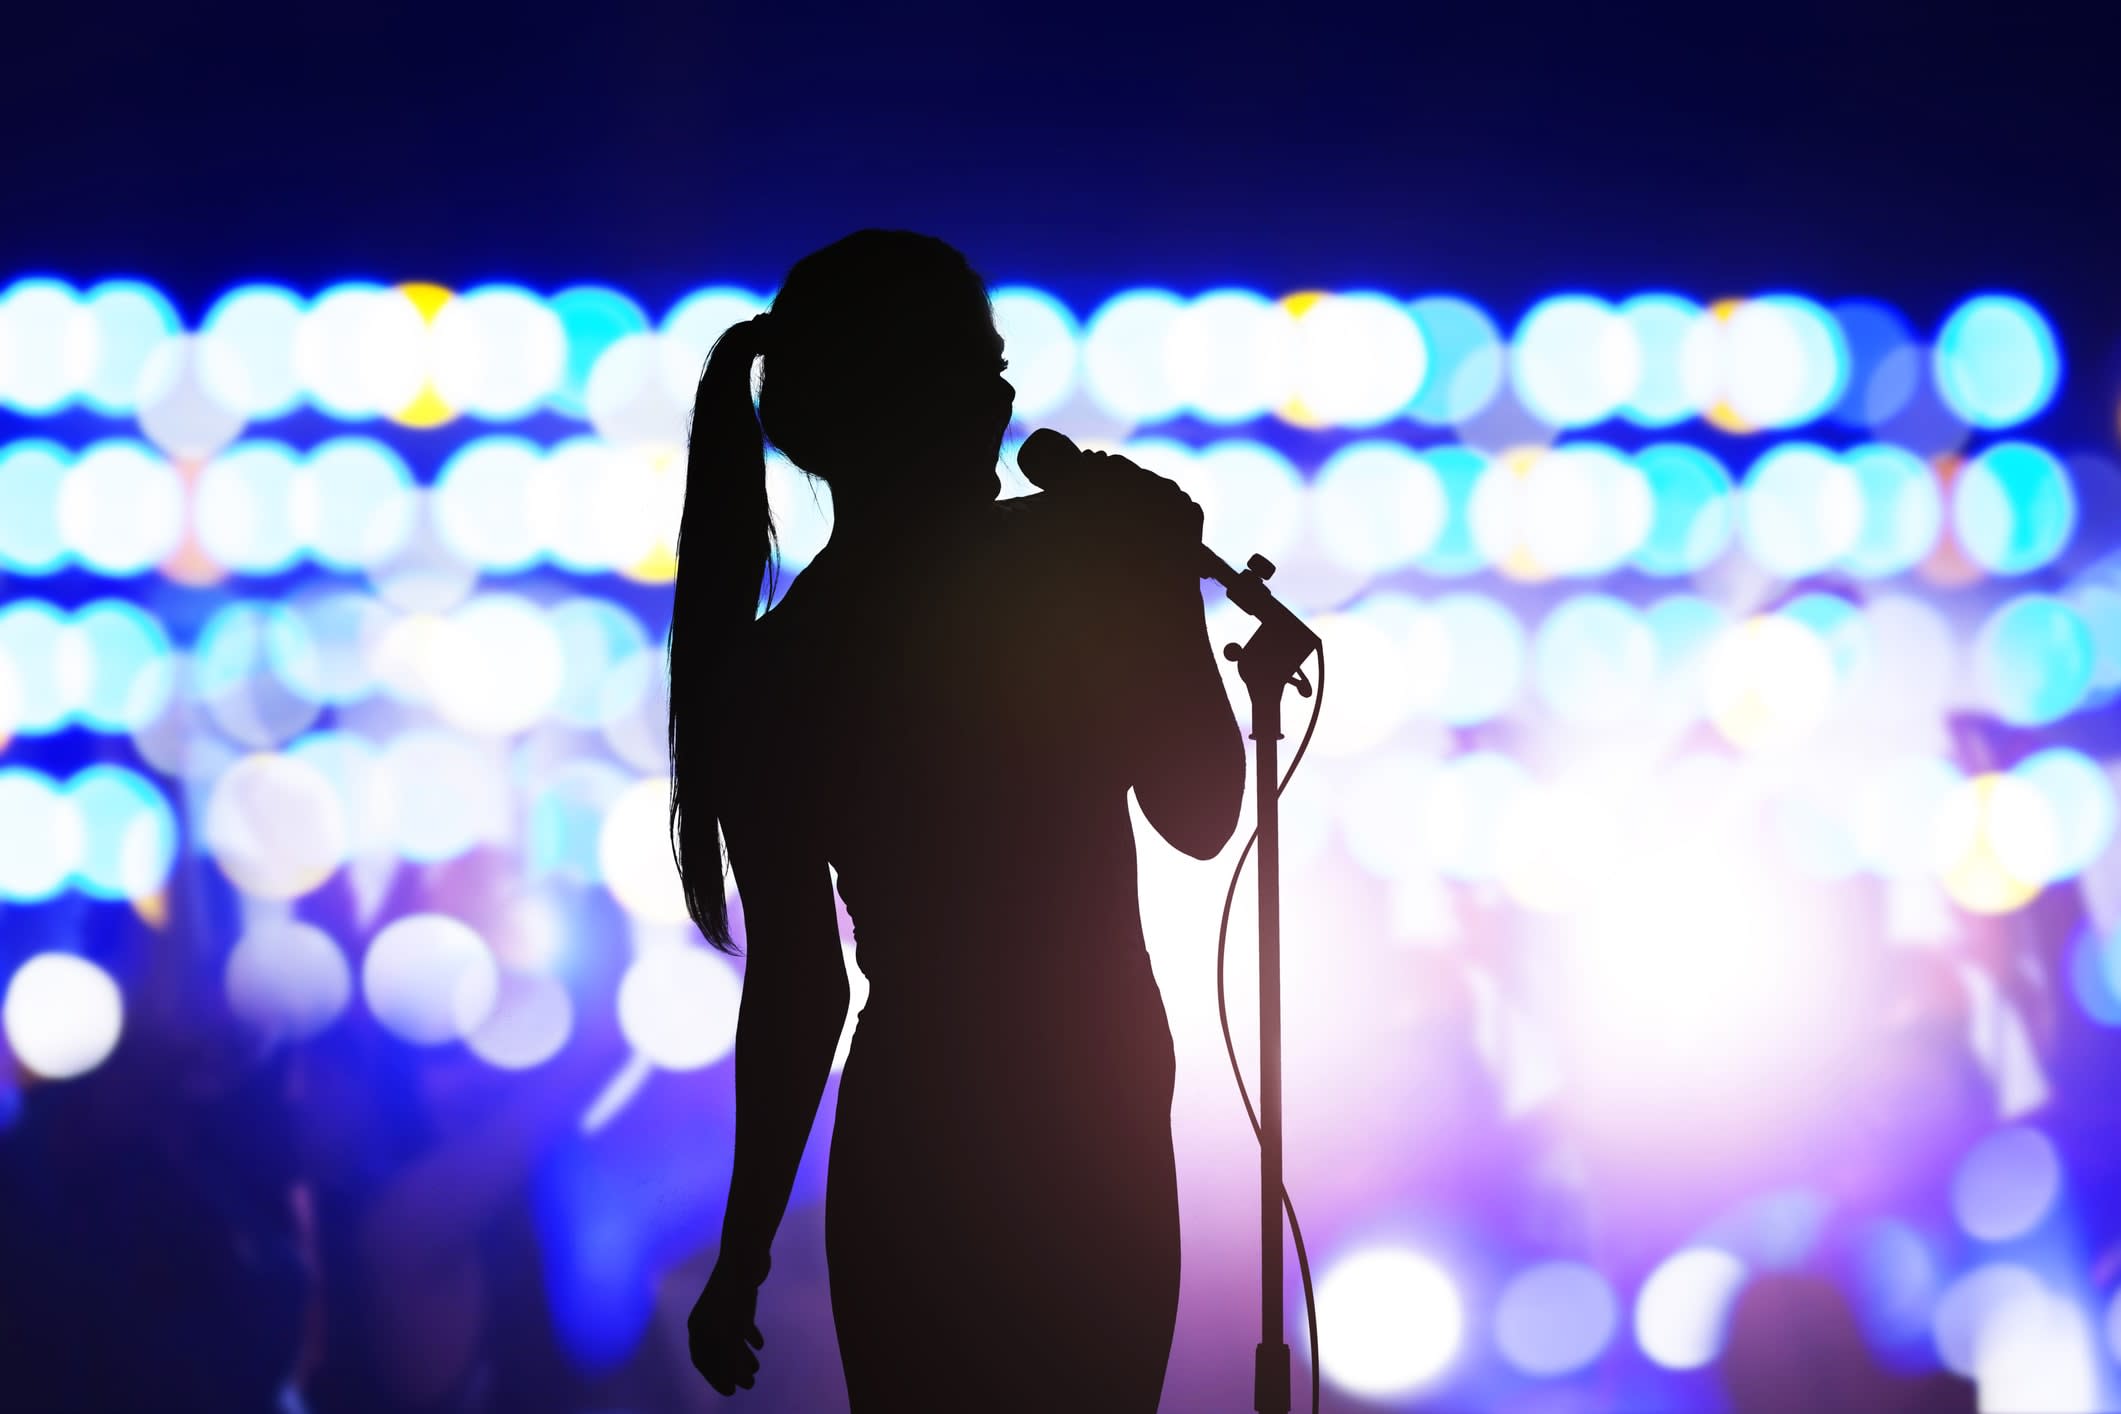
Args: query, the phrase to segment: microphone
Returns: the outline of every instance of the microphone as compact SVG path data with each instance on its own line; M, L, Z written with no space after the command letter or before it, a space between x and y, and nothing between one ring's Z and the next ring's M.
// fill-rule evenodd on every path
M1026 479L1042 491L1059 491L1083 478L1085 454L1070 438L1054 429L1041 427L1030 433L1018 450L1017 462ZM1238 589L1241 575L1202 543L1180 553L1190 553L1196 578L1217 580L1228 590ZM1272 574L1273 566L1256 555L1252 569L1263 580Z

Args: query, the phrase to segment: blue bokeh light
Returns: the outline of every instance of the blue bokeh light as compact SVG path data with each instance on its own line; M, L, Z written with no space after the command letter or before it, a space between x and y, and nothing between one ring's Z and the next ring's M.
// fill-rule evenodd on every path
M1433 426L1455 425L1477 415L1493 401L1503 379L1505 351L1500 331L1481 306L1457 296L1437 295L1413 300L1408 308L1428 347L1428 362L1423 381L1407 411L1415 421Z
M51 574L64 566L73 553L60 529L59 502L70 459L60 444L42 439L28 439L0 446L0 569L31 575Z
M137 404L142 377L154 352L168 339L180 332L181 325L169 300L155 287L137 280L109 280L89 289L82 302L97 331L95 365L82 390L83 401L96 411L113 416L130 412Z
M112 765L96 765L77 773L67 788L83 824L83 846L74 871L76 885L89 896L107 899L137 898L160 889L167 881L177 853L177 828L174 813L163 794L135 771Z
M2069 473L2051 453L2030 443L2009 440L1987 448L1964 467L1953 487L1952 512L1955 534L1968 555L1990 573L2002 576L2020 576L2048 565L2067 547L2077 525L2078 505Z
M117 599L100 599L75 611L72 628L83 646L86 670L81 699L76 708L82 723L105 732L131 732L154 720L168 704L174 680L172 648L162 623L135 604Z
M1932 352L1938 390L1954 412L1973 427L1998 428L2020 424L2046 410L2059 385L2063 367L2057 342L2047 318L2030 302L2010 294L1981 294L1964 301L1946 320Z
M560 322L565 338L564 374L550 399L555 407L573 416L585 415L588 381L597 361L610 346L627 336L647 332L652 325L639 305L620 292L603 286L585 285L567 288L553 295L547 303Z
M1653 516L1649 533L1633 555L1633 564L1649 574L1675 577L1699 571L1715 561L1729 545L1735 530L1734 495L1729 473L1711 453L1688 444L1660 443L1643 448L1633 459L1652 490Z
M1974 651L1977 672L1986 702L2002 720L2018 726L2042 726L2058 721L2077 709L2089 692L2094 664L2094 647L2089 628L2073 607L2049 595L2029 594L2012 599L1989 616L1978 634Z
M1881 578L1905 572L1923 561L1935 548L1943 527L1944 508L1936 477L1929 465L1906 448L1883 443L1868 443L1848 450L1841 459L1853 478L1862 505L1860 530L1853 545L1845 552L1842 562L1850 571L1867 578Z

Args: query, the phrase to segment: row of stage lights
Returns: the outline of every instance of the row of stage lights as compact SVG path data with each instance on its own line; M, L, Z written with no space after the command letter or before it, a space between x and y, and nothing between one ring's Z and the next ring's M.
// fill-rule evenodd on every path
M1078 398L1133 426L1186 415L1219 425L1272 417L1299 427L1375 428L1402 419L1440 428L1478 419L1504 391L1545 426L1576 429L1617 418L1654 429L1700 418L1729 433L1793 427L1828 418L1854 428L1884 428L1924 398L1963 428L2005 429L2039 416L2063 375L2059 348L2046 315L2016 295L1986 293L1962 301L1924 341L1893 308L1863 299L1828 306L1788 292L1702 303L1660 291L1615 302L1572 292L1537 301L1505 336L1492 314L1459 296L1307 291L1276 298L1230 287L1186 297L1163 289L1126 289L1082 319L1049 292L1018 284L993 291L1022 417L1038 417ZM188 329L165 294L138 280L110 280L83 291L50 277L30 277L0 292L0 406L34 418L78 406L106 416L138 416L157 444L188 454L306 406L332 417L432 428L462 417L501 422L545 412L589 420L614 441L679 441L705 352L723 329L765 308L770 296L735 286L710 286L681 299L658 320L618 290L585 284L544 297L519 286L337 283L308 298L276 285L233 288Z
M1286 455L1258 441L1228 437L1200 447L1148 436L1117 448L1186 487L1204 507L1210 544L1242 545L1279 559L1307 527L1338 570L1366 576L1408 570L1448 577L1492 570L1519 581L1633 571L1672 577L1706 570L1736 545L1767 573L1787 579L1833 571L1873 580L1920 569L1935 584L2024 575L2046 567L2070 545L2080 514L2070 468L2040 444L2010 439L1935 465L1905 448L1875 441L1838 452L1805 440L1773 443L1735 472L1703 448L1667 441L1629 452L1587 440L1485 454L1464 445L1418 449L1376 437L1352 442L1322 459L1307 478ZM443 550L471 569L499 575L542 567L665 582L685 487L682 456L579 436L546 448L515 435L473 438L447 457L424 488L400 452L369 436L332 437L304 453L274 440L240 440L197 467L176 464L144 442L113 437L73 452L42 438L0 444L0 571L42 576L75 567L118 578L157 570L180 582L283 573L307 561L325 571L376 570L406 550L427 522ZM799 569L830 531L824 492L777 456L768 473L785 565Z

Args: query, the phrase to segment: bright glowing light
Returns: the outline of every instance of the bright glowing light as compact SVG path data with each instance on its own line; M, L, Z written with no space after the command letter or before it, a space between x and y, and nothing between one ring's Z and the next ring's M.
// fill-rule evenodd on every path
M215 561L241 573L268 575L290 568L304 549L297 503L297 454L285 444L263 440L240 443L214 459L202 472L193 492L194 527L201 546Z
M1960 544L1974 561L1992 574L2015 577L2044 567L2063 551L2075 530L2078 508L2069 473L2050 452L2026 442L2002 442L1985 449L1963 468L1953 485L1952 507L1953 527Z
M1323 756L1338 758L1362 754L1387 738L1406 718L1415 691L1410 662L1398 652L1390 631L1374 617L1349 613L1329 613L1318 616L1314 624L1334 664L1336 685L1349 685L1349 710L1338 715L1338 720L1320 722L1315 745Z
M298 470L293 496L300 532L319 564L338 570L367 569L386 560L406 543L419 510L412 477L403 458L387 445L365 437L348 436L330 439L313 448Z
M1726 739L1745 749L1766 749L1798 741L1825 720L1835 697L1835 668L1830 652L1818 636L1800 623L1779 615L1763 615L1732 625L1717 637L1703 666L1707 714Z
M66 473L56 507L59 530L67 544L91 570L109 577L141 574L174 552L182 537L185 513L183 485L170 464L141 443L112 439L87 447Z
M1653 1362L1672 1370L1697 1370L1715 1360L1722 1350L1731 1307L1748 1274L1740 1259L1717 1248L1697 1247L1683 1250L1661 1264L1646 1281L1637 1299L1633 1320L1637 1342Z
M2049 1291L2040 1302L2006 1307L1984 1330L1977 1344L1976 1376L1982 1408L2060 1411L2064 1414L2093 1414L2113 1407L2103 1391L2095 1340L2088 1314L2068 1297Z
M1938 1261L1928 1242L1903 1220L1887 1218L1864 1224L1858 1242L1855 1294L1869 1333L1879 1344L1896 1345L1926 1334L1940 1279Z
M603 879L628 912L647 922L677 924L689 919L671 846L668 825L668 781L651 779L639 781L613 802L599 836L598 857Z
M1933 552L1943 526L1943 506L1934 472L1926 462L1905 448L1872 442L1843 453L1842 462L1851 476L1861 504L1860 531L1842 558L1847 568L1859 575L1880 579L1913 568Z
M1168 290L1142 289L1125 291L1104 303L1089 319L1082 346L1085 388L1094 404L1106 412L1129 423L1156 421L1175 414L1183 407L1182 393L1170 380L1166 346L1185 309L1185 302Z
M430 493L416 490L411 526L403 541L393 550L365 568L379 597L397 608L418 613L439 613L459 603L471 590L477 579L477 570L445 541L435 526Z
M172 649L161 623L132 603L106 598L81 607L67 630L78 643L78 655L86 667L75 711L82 722L104 732L129 732L143 727L161 714L168 702L174 679Z
M1512 383L1521 402L1545 423L1559 427L1583 426L1608 419L1633 397L1642 377L1642 352L1631 324L1597 298L1570 294L1543 299L1529 311L1514 335L1510 358Z
M1952 1180L1952 1208L1963 1230L1984 1243L2008 1241L2032 1231L2052 1209L2061 1189L2061 1163L2053 1143L2038 1129L2013 1125L1986 1136L1963 1158Z
M599 847L604 822L612 807L633 783L633 778L607 762L590 758L567 762L552 771L541 783L528 819L528 862L534 874L552 872L577 883L602 883Z
M2044 726L2062 719L2082 705L2090 688L2096 651L2088 626L2074 608L2058 598L2040 594L2026 594L2000 605L1981 625L1973 649L1977 681L1986 704L2004 721L2021 726Z
M80 859L85 842L85 826L72 795L57 790L49 777L33 769L13 767L0 770L0 898L33 904L55 897L65 886Z
M160 342L150 353L140 381L137 422L149 441L170 456L190 460L204 459L224 448L242 432L246 420L242 412L220 401L204 380L202 343L191 336L177 336Z
M1982 1348L2001 1318L2014 1309L2031 1309L2049 1300L2045 1287L2032 1271L2021 1265L2003 1262L1983 1264L1963 1274L1948 1286L1934 1308L1931 1326L1936 1349L1945 1366L1963 1375L1976 1376L1981 1360Z
M1293 395L1306 420L1332 425L1373 427L1398 416L1406 409L1426 376L1428 356L1419 328L1401 303L1378 293L1359 292L1324 296L1296 315L1296 362Z
M1204 512L1204 539L1211 544L1243 545L1272 559L1282 554L1293 542L1304 509L1305 489L1295 469L1281 454L1258 442L1231 438L1205 446L1189 464L1193 476L1213 489L1200 499Z
M206 844L228 879L245 892L261 898L292 899L316 889L346 860L347 825L331 785L315 767L284 755L261 753L243 757L216 781L207 805L205 832Z
M251 747L275 747L308 726L318 717L319 702L302 691L312 650L303 621L284 604L237 600L222 605L201 628L190 659L190 692L229 737ZM278 675L283 664L292 670L289 679Z
M1972 426L1988 428L2011 426L2035 417L2048 406L2060 382L2062 362L2058 344L2048 321L2034 305L2015 296L1985 293L1966 300L1946 320L1932 353L1938 390L1956 414Z
M628 705L603 726L602 736L617 758L645 773L666 776L670 767L668 751L668 666L663 644L653 644L620 662L613 670L610 690L615 700Z
M1505 824L1535 785L1522 766L1499 753L1476 751L1452 758L1444 764L1426 797L1418 802L1424 838L1429 842L1437 870L1450 877L1476 880L1492 878L1496 872Z
M1587 442L1542 450L1534 456L1523 480L1517 518L1524 552L1541 571L1558 574L1599 575L1618 567L1644 543L1653 524L1654 506L1649 486L1641 472L1615 450Z
M1397 879L1425 873L1432 867L1421 832L1422 803L1431 798L1439 768L1427 757L1410 751L1384 750L1370 754L1348 783L1336 813L1350 856L1380 878Z
M1515 703L1525 674L1526 638L1518 619L1495 601L1482 595L1462 593L1442 596L1432 606L1448 642L1447 659L1451 671L1436 706L1437 715L1451 725L1465 725L1490 719L1509 709Z
M319 928L289 918L260 923L249 928L231 949L223 968L223 986L232 1011L270 1038L298 1041L321 1033L342 1014L351 996L351 970L338 944Z
M489 284L469 289L448 302L437 314L431 333L430 350L435 390L447 404L489 421L511 419L530 413L559 387L567 365L567 336L556 313L529 291L513 285Z
M1850 375L1834 417L1842 425L1863 430L1894 419L1908 403L1921 379L1921 363L1906 321L1893 309L1871 300L1851 300L1835 304L1833 314L1844 335L1849 357Z
M420 728L394 736L384 749L381 766L389 795L396 803L395 819L398 852L408 859L435 862L456 857L480 843L506 839L510 828L511 790L506 767L497 744L443 729Z
M2011 774L2031 785L2041 795L2056 826L2056 855L2038 872L2050 882L2064 879L2084 871L2103 855L2116 837L2117 811L2114 783L2095 761L2082 753L2068 747L2053 747L2038 752L2013 766Z
M1698 414L1702 409L1684 378L1682 360L1687 336L1703 315L1697 303L1673 294L1647 293L1633 297L1620 306L1619 317L1628 325L1641 352L1641 372L1635 388L1620 410L1625 417L1641 426L1665 428Z
M1220 289L1205 293L1184 306L1172 319L1164 344L1166 375L1177 399L1204 421L1221 424L1240 422L1263 415L1287 401L1296 387L1300 350L1298 323L1285 306L1246 289Z
M572 725L591 728L605 725L632 706L642 684L614 677L616 666L647 648L646 634L638 619L625 608L606 599L586 596L567 599L551 608L546 618L558 647L561 663L559 688L550 708L552 715Z
M1862 634L1865 650L1846 686L1848 704L1869 721L1905 724L1938 720L1949 710L1959 671L1954 633L1941 614L1927 602L1907 596L1889 595L1871 601L1862 611L1867 630Z
M585 413L598 434L614 444L684 445L687 435L693 396L674 397L666 390L661 342L655 333L639 332L624 335L608 345L599 356L584 389Z
M1584 1368L1603 1352L1618 1327L1618 1307L1610 1286L1594 1269L1576 1262L1552 1261L1533 1266L1513 1277L1500 1298L1495 1317L1495 1339L1507 1359L1522 1372L1541 1378L1565 1374Z
M1728 472L1710 453L1685 444L1658 443L1635 454L1634 463L1649 489L1652 512L1649 526L1633 556L1635 565L1649 574L1667 576L1691 574L1714 562L1725 550L1734 534L1733 490Z
M563 663L560 646L540 607L518 595L480 594L442 620L442 638L431 664L433 672L429 685L436 710L445 721L474 733L503 736L524 730L545 716L560 692Z
M573 1028L574 1009L570 994L562 981L546 973L510 970L499 974L497 995L488 1015L464 1036L468 1047L486 1063L505 1070L526 1070L544 1064L563 1048Z
M738 286L714 285L695 291L674 305L661 323L659 345L665 394L680 406L690 408L714 342L729 328L768 309L768 298ZM1012 349L1012 378L1016 358Z
M1986 774L1959 783L1943 801L1932 827L1932 866L1951 897L1963 907L1981 914L2003 914L2026 904L2048 881L2048 873L2060 851L2059 828L2042 793L2016 775Z
M151 285L129 280L109 280L92 288L83 299L83 308L95 326L96 364L82 387L84 402L105 415L123 414L135 408L144 372L158 345L179 333L180 326L168 299Z
M98 325L72 288L59 280L36 277L18 280L0 295L0 404L32 417L52 413L72 402L94 377L98 358Z
M1849 374L1846 344L1832 314L1810 300L1792 295L1766 295L1740 303L1724 326L1727 396L1731 410L1745 423L1760 427L1790 427L1819 418L1839 399Z
M65 1080L85 1075L102 1065L116 1047L124 1024L124 1007L120 990L108 973L87 958L65 953L43 952L26 959L9 981L0 1015L13 1056L30 1071L49 1080Z
M1318 1282L1319 1328L1335 1333L1332 1340L1323 1342L1321 1373L1334 1385L1362 1397L1385 1399L1412 1393L1444 1372L1458 1353L1464 1331L1464 1310L1458 1291L1442 1268L1421 1253L1399 1248L1372 1248L1342 1258L1327 1269Z
M1839 458L1822 446L1794 441L1768 451L1756 461L1740 491L1741 511L1740 530L1748 551L1761 567L1782 578L1794 579L1823 570L1850 552L1863 532L1864 502L1855 476Z
M417 304L405 291L362 282L347 282L325 289L302 317L294 342L294 365L312 403L330 415L346 419L367 418L402 408L417 399L429 368L427 325Z
M33 575L52 573L62 567L72 554L67 535L60 528L60 502L69 469L67 454L58 444L41 440L26 440L0 445L0 569Z
M1616 724L1637 711L1657 677L1657 644L1648 626L1626 603L1606 595L1585 594L1563 601L1542 623L1536 636L1533 658L1533 678L1548 707L1561 718L1584 723Z
M1443 529L1432 549L1418 562L1423 571L1441 577L1462 577L1484 568L1489 562L1475 535L1471 514L1474 497L1487 476L1488 459L1476 449L1460 445L1435 447L1424 454L1424 459L1437 476L1449 507Z
M21 599L0 609L0 655L10 659L18 692L14 727L24 735L42 735L65 727L85 693L91 675L86 643L72 628L71 623L50 604L36 599Z
M466 443L441 467L430 503L437 533L456 555L488 572L505 573L528 569L543 548L532 510L535 503L534 483L546 472L537 446L526 439L512 436L487 436Z
M456 918L435 912L406 916L390 924L371 941L362 960L362 992L370 1010L385 1028L409 1043L428 1047L458 1040L475 1030L493 1010L498 992L498 970L488 945L478 933Z
M112 765L95 765L78 772L66 789L82 823L82 847L74 874L83 892L104 899L135 899L158 891L166 883L177 854L177 830L175 817L163 794L136 772Z
M665 942L649 945L637 956L620 982L617 1010L622 1031L635 1049L663 1069L677 1071L696 1070L722 1059L733 1050L742 988L734 968L706 949L686 944Z
M589 379L598 361L609 347L629 335L645 333L651 328L643 311L626 295L605 287L584 285L563 290L552 296L548 303L565 336L563 372L550 400L561 411L578 416L586 414ZM690 407L689 392L684 405Z
M338 799L342 818L346 821L350 855L353 862L396 854L396 804L387 775L381 769L379 750L365 738L354 733L334 730L307 734L290 744L285 754L317 770L329 782Z
M1415 300L1408 308L1428 352L1426 375L1408 410L1415 420L1433 426L1455 425L1477 415L1491 403L1503 380L1504 352L1501 336L1491 318L1477 305L1454 296L1438 295Z
M1351 570L1374 574L1401 568L1428 552L1441 532L1448 512L1444 491L1435 474L1420 457L1397 442L1360 441L1339 450L1320 466L1310 500L1315 526L1328 554Z
M1033 287L1011 285L992 290L991 299L996 326L1003 338L1009 367L1005 376L1015 389L1014 416L1020 422L1033 420L1065 402L1076 389L1080 373L1082 333L1073 314L1058 299Z
M1856 844L1864 865L1885 878L1910 879L1929 874L1934 868L1936 822L1964 777L1954 765L1937 757L1908 755L1890 758L1865 774L1858 787L1854 824Z
M292 411L303 393L296 348L305 317L304 304L291 292L271 285L243 285L231 290L214 304L201 324L197 342L198 375L204 389L215 402L247 418L270 419Z

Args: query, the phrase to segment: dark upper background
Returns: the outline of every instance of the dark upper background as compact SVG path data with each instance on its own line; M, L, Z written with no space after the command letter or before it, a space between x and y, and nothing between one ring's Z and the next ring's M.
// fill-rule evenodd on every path
M1700 297L1774 289L1892 298L1926 331L1965 293L1997 286L2029 294L2053 314L2071 351L2110 367L2121 318L2121 19L2099 26L2105 0L1644 6L1546 3L1176 5L998 0L510 7L428 3L119 6L48 0L9 21L0 66L0 274L146 275L174 293L187 319L233 280L270 277L307 289L340 277L613 282L658 309L680 291L717 278L769 288L801 253L864 224L926 229L958 243L991 280L1035 279L1083 310L1124 283L1467 291L1510 320L1536 295L1569 286L1614 295L1663 286Z

